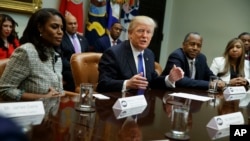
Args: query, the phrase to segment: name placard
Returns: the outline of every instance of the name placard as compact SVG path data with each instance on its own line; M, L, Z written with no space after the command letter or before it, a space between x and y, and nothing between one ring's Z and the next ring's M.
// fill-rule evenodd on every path
M246 90L244 86L234 86L232 87L227 87L224 91L223 93L226 94L239 94L246 93Z
M207 127L217 130L226 129L224 128L229 128L231 124L232 125L239 125L244 124L244 120L243 116L241 112L234 112L236 113L225 114L227 115L216 116L211 119L207 125Z
M224 94L224 97L226 101L229 101L238 100L242 99L246 97L246 94L230 94L232 95L227 95L225 96Z
M121 98L117 99L117 100L113 106L112 108L115 109L124 110L138 107L147 106L147 103L145 98L144 95L137 95L139 96L134 96Z
M246 90L244 86L237 86L233 87L227 87L224 91L223 93L224 97L226 100L227 101L235 100L244 98L246 95Z
M146 106L147 105L143 105L143 106L132 108L124 110L114 109L113 110L115 117L118 119L124 118L129 116L136 115L141 113L145 110Z
M12 118L14 117L25 116L40 115L44 115L45 113L44 107L42 101L33 101L31 102L16 102L4 103L0 103L0 114L4 115L4 116Z
M237 86L233 87L227 87L224 91L223 93L224 97L226 100L227 101L235 100L244 98L246 95L246 90L244 86Z
M11 118L11 119L17 123L18 124L22 126L33 125L37 125L41 124L41 123L43 120L45 115L34 115L32 116L23 116Z
M229 136L230 132L229 128L227 128L220 130L216 130L211 128L207 128L207 131L209 136L211 140L214 140L228 136Z
M239 107L244 107L248 106L248 105L250 101L250 93L247 93L245 97L241 99L240 100Z

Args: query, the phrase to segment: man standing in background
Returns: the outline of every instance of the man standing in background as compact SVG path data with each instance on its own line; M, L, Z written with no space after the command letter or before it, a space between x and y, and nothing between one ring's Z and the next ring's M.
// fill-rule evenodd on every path
M60 3L59 10L64 16L68 14L69 12L70 14L75 16L78 22L78 24L81 25L77 27L77 31L82 34L84 32L83 28L85 24L84 23L83 5L83 0L60 0Z
M77 33L78 25L77 20L73 15L69 14L68 13L65 17L66 23L66 33L64 34L62 42L60 48L61 48L63 67L63 73L62 71L63 76L64 86L64 90L73 91L75 90L75 86L71 70L70 61L72 54L77 53L87 52L89 49L89 45L87 39L81 35Z
M109 34L107 34L97 39L94 45L94 49L96 52L100 52L102 53L107 49L110 47L118 44L122 42L121 41L119 38L120 34L121 36L122 29L122 25L118 22L114 22L111 26Z

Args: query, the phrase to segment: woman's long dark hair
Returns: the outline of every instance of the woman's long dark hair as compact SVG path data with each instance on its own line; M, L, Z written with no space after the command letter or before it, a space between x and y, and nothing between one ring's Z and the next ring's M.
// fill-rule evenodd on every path
M42 61L47 61L48 59L48 57L46 53L46 46L43 42L38 29L39 26L44 26L52 16L56 15L60 17L61 17L63 24L63 32L65 32L66 26L64 17L61 14L58 10L51 8L42 8L36 12L31 16L25 29L23 33L23 35L20 39L20 44L31 43L34 45L38 53L39 57Z
M16 48L17 46L16 41L15 43L15 39L18 39L18 35L16 31L15 32L15 27L18 26L18 25L14 19L10 16L6 14L0 14L0 32L2 35L2 27L4 22L6 21L10 21L12 24L12 30L11 34L7 37L7 41L12 44L13 44L13 47ZM8 47L5 47L4 41L1 37L0 39L0 48L6 49L6 51Z

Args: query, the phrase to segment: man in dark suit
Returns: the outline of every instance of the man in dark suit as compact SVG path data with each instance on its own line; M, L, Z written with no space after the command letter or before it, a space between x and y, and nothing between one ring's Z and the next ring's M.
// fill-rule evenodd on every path
M146 16L136 16L130 23L128 31L129 40L123 42L117 45L106 50L103 54L101 59L99 63L99 80L97 88L97 91L101 92L137 90L144 90L150 87L155 88L158 86L159 88L174 87L175 82L183 77L183 73L182 69L174 66L168 76L159 76L155 70L154 65L155 60L153 52L147 48L149 45L153 35L156 25L155 21L151 18ZM143 58L136 58L141 57Z
M75 86L71 70L70 61L72 54L77 53L87 52L89 49L89 45L87 39L81 35L77 33L78 24L76 19L73 15L69 14L65 16L66 24L66 32L63 37L60 48L61 48L62 55L63 69L63 73L62 71L64 84L64 89L69 91L73 91L75 90Z
M214 75L212 71L209 69L205 55L200 52L202 47L202 40L203 40L200 34L196 32L191 32L186 35L182 44L182 48L179 48L172 52L168 58L165 69L164 70L162 74L163 76L168 74L171 70L174 64L175 65L181 68L182 68L185 73L183 78L176 82L176 86L179 87L197 88L202 89L208 89L210 76ZM219 88L220 88L222 84L220 83L218 84Z
M116 45L122 42L121 41L119 38L120 35L122 31L122 25L118 22L116 22L112 24L110 29L109 34L105 34L105 35L97 39L94 45L94 49L96 52L100 52L103 53L104 51L112 46Z

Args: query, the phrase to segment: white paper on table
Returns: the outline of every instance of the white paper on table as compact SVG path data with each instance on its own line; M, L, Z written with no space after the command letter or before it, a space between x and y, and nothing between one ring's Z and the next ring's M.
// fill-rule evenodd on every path
M203 96L193 95L195 94L183 93L173 93L168 95L173 96L180 97L190 99L201 101L207 101L213 99L212 97Z
M94 96L92 97L94 97L101 100L107 100L111 98L102 94L96 93L92 95ZM86 94L82 94L82 97L86 96L84 95Z
M94 94L92 95L98 99L107 100L105 99L109 99L111 98L102 94L96 93L98 94Z
M168 139L164 139L162 140L150 140L153 141L171 141Z

